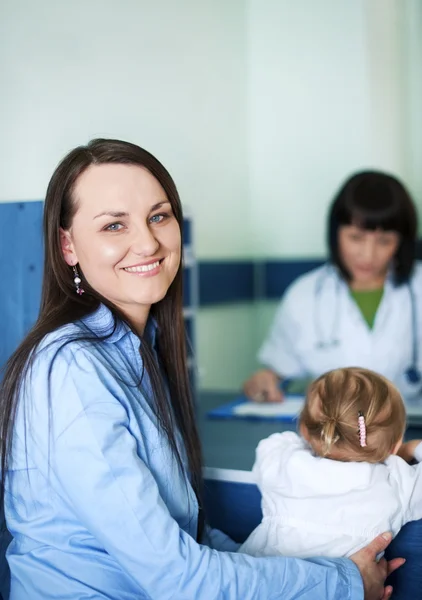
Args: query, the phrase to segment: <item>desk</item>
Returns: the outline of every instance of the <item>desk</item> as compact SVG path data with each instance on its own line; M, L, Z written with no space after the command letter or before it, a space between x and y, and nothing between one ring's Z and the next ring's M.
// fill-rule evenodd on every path
M208 419L205 414L210 410L235 399L236 394L228 392L207 391L198 393L197 411L199 430L204 456L204 465L208 467L244 470L252 470L255 454L255 449L260 440L267 437L273 433L290 430L295 431L297 425L275 421L254 421L238 419ZM414 425L410 424L406 432L405 439L422 439L422 424Z

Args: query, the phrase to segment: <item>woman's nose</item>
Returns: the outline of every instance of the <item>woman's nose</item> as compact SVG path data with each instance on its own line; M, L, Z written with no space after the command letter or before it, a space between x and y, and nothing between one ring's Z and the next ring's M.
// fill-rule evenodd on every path
M135 230L133 235L131 247L134 253L140 256L146 256L146 257L154 255L157 251L159 247L159 242L154 235L151 229L147 226L140 228Z
M373 259L375 255L375 242L370 239L366 239L362 247L362 257L369 261Z

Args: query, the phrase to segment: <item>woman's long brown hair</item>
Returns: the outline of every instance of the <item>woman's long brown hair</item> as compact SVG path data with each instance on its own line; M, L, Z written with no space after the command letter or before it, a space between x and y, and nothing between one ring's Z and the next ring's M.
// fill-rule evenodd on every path
M4 504L5 480L10 460L15 417L22 384L36 349L45 336L64 325L75 321L91 313L103 302L113 311L115 322L125 317L83 280L83 287L87 292L81 296L75 293L72 272L62 256L59 229L69 229L76 209L73 193L77 179L90 166L110 163L137 165L146 169L157 179L167 196L182 233L183 216L180 199L175 185L170 175L161 163L147 151L133 144L117 140L97 139L70 152L57 167L48 186L44 209L44 272L40 313L35 325L6 364L0 392L0 465L1 469L0 506ZM140 350L144 367L150 379L157 419L168 440L181 469L190 480L201 508L202 486L202 466L200 442L196 424L187 367L185 333L183 319L182 280L182 264L164 299L153 306L151 311L158 324L157 345L160 365L156 364L152 350L146 340L142 340ZM182 436L187 458L189 472L187 475L176 439L177 429ZM203 524L202 509L199 512L198 539L202 536ZM166 374L163 382L162 370ZM143 377L139 373L139 384Z

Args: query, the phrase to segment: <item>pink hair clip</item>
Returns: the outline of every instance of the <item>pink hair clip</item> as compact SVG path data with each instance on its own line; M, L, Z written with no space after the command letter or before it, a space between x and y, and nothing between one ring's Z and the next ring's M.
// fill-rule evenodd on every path
M362 412L360 411L359 410L358 417L358 429L360 444L361 447L365 447L367 446L366 439L366 429L365 418Z

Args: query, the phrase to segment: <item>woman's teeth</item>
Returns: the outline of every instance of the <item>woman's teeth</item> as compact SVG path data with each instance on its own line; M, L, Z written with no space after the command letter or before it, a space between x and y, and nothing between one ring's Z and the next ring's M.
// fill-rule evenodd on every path
M156 261L156 262L146 265L130 267L124 269L125 271L134 273L139 272L139 273L146 272L150 271L156 268L160 265L160 261Z

